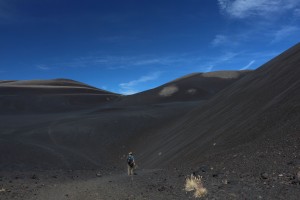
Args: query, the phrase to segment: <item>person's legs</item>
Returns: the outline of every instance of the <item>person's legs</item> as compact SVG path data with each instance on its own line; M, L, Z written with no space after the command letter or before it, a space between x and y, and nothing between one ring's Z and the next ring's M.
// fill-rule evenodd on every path
M133 175L133 167L130 167L130 174Z
M127 168L128 166L128 175L131 175L131 168L128 164Z

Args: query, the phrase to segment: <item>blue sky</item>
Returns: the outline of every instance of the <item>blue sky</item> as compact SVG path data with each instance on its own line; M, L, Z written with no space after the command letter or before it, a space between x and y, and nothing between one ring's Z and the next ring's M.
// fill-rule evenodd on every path
M300 0L294 0L123 0L17 0L0 0L0 80L18 80L64 78L74 79L100 88L123 94L130 94L152 88L189 73L223 70L255 69L267 61L298 42L300 33Z

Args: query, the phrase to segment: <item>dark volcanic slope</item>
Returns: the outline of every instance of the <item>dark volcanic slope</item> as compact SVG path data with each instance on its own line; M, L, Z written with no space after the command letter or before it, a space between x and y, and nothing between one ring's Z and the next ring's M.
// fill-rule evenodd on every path
M149 165L153 166L166 165L184 158L186 164L191 163L195 163L210 152L221 153L241 145L245 145L245 151L247 144L249 149L256 151L270 151L265 149L263 143L268 141L272 147L271 151L276 151L282 147L276 147L277 142L286 141L295 141L300 132L300 43L293 47L267 63L252 73L233 84L219 93L204 106L201 106L182 118L175 126L166 131L154 133L147 140L148 146L143 142L138 150L145 152L143 156L143 161ZM157 156L157 152L161 152L161 156ZM290 146L286 146L283 148L290 148ZM289 156L289 153L284 155Z
M176 92L179 96L174 95L162 101L157 95L147 100L147 91L141 95L143 101L140 106L127 106L117 101L119 96L84 85L80 83L68 80L32 81L13 81L0 83L2 108L0 118L0 130L0 150L7 153L0 156L0 168L10 169L15 168L24 168L28 169L37 168L60 168L77 169L104 166L114 166L107 163L124 163L124 154L135 146L129 145L132 138L140 138L141 134L158 129L162 132L165 127L174 126L173 122L200 103L191 100L206 99L214 93L235 81L243 73L230 71L201 74L196 74L176 80L168 85L178 84L182 92ZM184 92L189 88L206 88L207 92L198 93L198 89L191 95ZM106 98L116 99L116 103ZM166 104L155 105L150 103L162 103ZM168 101L178 101L167 104ZM127 101L132 105L134 101ZM184 99L186 102L177 102Z
M41 112L49 111L54 112L65 110L75 109L110 101L119 97L119 95L106 91L98 89L82 83L65 79L56 79L52 80L43 80L21 81L0 81L0 107L2 113L11 113L12 111L21 112L28 112L32 111Z
M124 162L123 154L133 148L129 144L132 137L139 137L140 133L145 133L151 130L171 126L173 121L199 104L191 100L206 99L214 93L236 80L243 73L230 71L202 74L196 74L176 80L168 85L178 84L183 92L176 92L179 96L174 95L162 100L156 95L148 99L149 93L144 92L138 100L143 100L140 106L125 106L118 95L100 90L74 81L62 79L43 81L0 81L0 104L1 110L0 123L0 150L8 153L0 155L0 168L25 168L29 169L36 168L67 168L76 169L107 166L108 161L114 163ZM186 102L157 105L150 104L175 101L185 100ZM194 88L193 94L185 94L187 88ZM206 88L207 92L200 92L196 88ZM133 101L128 101L130 105L136 105L133 97ZM190 97L191 101L187 102Z
M19 86L13 82L0 83L1 96L0 101L1 112L9 113L0 115L0 151L6 153L0 154L0 169L23 168L64 168L75 169L105 166L113 167L115 163L124 164L125 153L130 150L135 151L141 167L147 168L154 167L197 164L205 157L221 153L221 159L227 156L227 151L241 147L240 152L245 153L248 147L254 151L266 152L263 142L268 141L271 147L267 152L275 152L280 148L275 145L286 137L295 142L300 130L300 78L300 45L297 45L264 65L260 68L236 81L228 83L228 87L222 88L219 84L225 84L228 79L202 76L216 76L216 73L197 74L177 80L161 87L125 98L117 104L103 104L103 102L111 102L109 98L119 98L119 96L71 81L60 86L55 80L56 85L45 83L31 84L23 83ZM185 96L187 92L195 82L198 87L196 91L204 91L196 99L211 97L205 102L186 101ZM168 97L168 101L162 98L159 93L173 84L177 85L179 90ZM233 72L217 72L218 76L232 76ZM101 101L93 99L89 104L87 96L97 96ZM27 113L23 115L16 115L20 110ZM42 112L42 114L32 114L32 110ZM289 145L292 156L294 145ZM213 89L219 92L212 96L213 92L209 93ZM56 113L50 114L46 112L50 110ZM103 106L88 107L92 105L105 105ZM61 112L69 109L73 112ZM163 103L175 101L178 103ZM16 88L18 95L13 92ZM89 108L84 111L80 108ZM197 82L198 77L201 81Z
M133 95L126 96L122 98L120 104L127 105L141 105L163 103L170 102L189 101L206 100L210 98L221 90L227 87L231 84L243 77L251 71L215 71L217 72L201 73L196 73L188 75L165 84L156 88Z

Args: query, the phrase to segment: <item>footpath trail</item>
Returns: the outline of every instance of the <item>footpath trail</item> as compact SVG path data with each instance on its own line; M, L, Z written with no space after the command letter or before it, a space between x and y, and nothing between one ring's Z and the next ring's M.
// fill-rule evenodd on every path
M249 168L240 161L243 167L239 166L235 161L231 159L231 163L233 168L225 167L218 161L219 165L214 164L202 165L201 167L192 169L152 169L154 170L142 169L136 170L137 175L132 176L128 176L125 170L108 170L96 171L92 170L88 171L66 171L62 170L56 171L7 172L5 173L0 171L0 199L3 200L94 200L176 200L195 199L192 192L186 193L184 189L186 176L194 173L201 176L203 185L208 191L207 195L201 199L207 200L216 199L232 200L247 199L281 199L298 200L300 193L300 179L293 178L289 172L292 171L293 167L287 171L285 168L273 174L272 169L262 174L258 174L255 172L251 174ZM235 169L243 169L238 171ZM250 166L250 169L254 168Z
M105 200L110 199L114 200L139 199L187 199L190 197L183 191L184 177L176 177L177 180L168 178L166 173L162 170L138 170L137 175L129 176L124 172L120 173L101 176L88 179L71 180L61 183L57 182L46 185L28 197L29 200L64 200L68 199L77 200Z

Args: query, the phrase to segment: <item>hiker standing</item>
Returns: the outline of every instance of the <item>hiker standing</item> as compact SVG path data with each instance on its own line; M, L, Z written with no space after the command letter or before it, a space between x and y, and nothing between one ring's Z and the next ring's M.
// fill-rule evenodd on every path
M132 152L129 152L127 159L128 171L128 175L133 175L133 170L135 166L135 163L134 158L132 154Z

